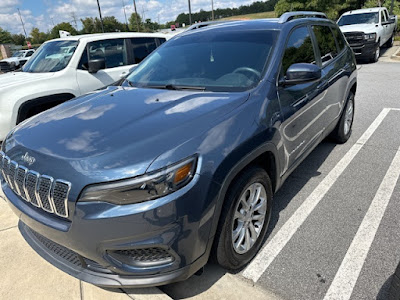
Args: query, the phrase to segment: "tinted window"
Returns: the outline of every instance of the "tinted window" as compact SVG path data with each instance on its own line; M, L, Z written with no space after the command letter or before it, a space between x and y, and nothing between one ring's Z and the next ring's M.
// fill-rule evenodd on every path
M291 34L287 44L282 62L283 74L286 74L287 69L293 64L298 63L315 63L315 56L311 39L309 32L307 27L302 27L294 30Z
M387 20L385 14L384 15L383 11L381 11L381 22L386 22Z
M112 40L106 40L93 42L88 45L87 49L89 49L89 60L103 58L105 58L106 68L112 68L121 66L128 65L127 53L126 48L126 44L124 39L114 39Z
M338 55L335 39L329 26L313 26L313 30L315 34L317 41L318 47L320 51L321 59L322 63L325 64Z
M160 45L164 43L165 41L166 43L166 39L164 38L155 38L158 40L159 44Z
M240 30L233 28L229 30L213 30L209 30L196 32L192 34L184 34L169 41L157 49L142 62L128 77L131 85L139 87L165 88L194 89L217 91L244 91L258 84L261 79L273 46L276 42L277 32L268 30L248 30L245 34Z
M387 22L390 18L389 17L388 11L386 10L384 10L384 12Z
M78 69L87 70L88 70L88 59L87 50L86 47L82 55L82 56L78 65Z
M337 42L339 48L339 52L344 48L345 44L344 38L342 33L339 28L335 27L330 28L332 29L334 35Z
M156 40L153 38L135 38L131 39L133 49L135 64L139 63L145 58L153 51L157 48Z
M28 53L27 51L26 57L28 57L32 56L34 52L33 51L29 51Z

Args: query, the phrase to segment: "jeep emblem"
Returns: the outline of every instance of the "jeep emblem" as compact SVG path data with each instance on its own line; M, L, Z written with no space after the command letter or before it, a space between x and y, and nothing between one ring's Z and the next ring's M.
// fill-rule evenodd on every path
M30 156L29 155L27 151L25 154L21 156L22 161L23 161L30 166L37 160L34 157Z

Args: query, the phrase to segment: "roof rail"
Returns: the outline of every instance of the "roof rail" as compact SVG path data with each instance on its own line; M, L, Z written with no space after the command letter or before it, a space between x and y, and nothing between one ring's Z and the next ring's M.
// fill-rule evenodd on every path
M281 15L281 16L279 19L278 23L285 23L293 19L298 18L322 18L327 19L327 18L326 14L320 12L304 11L296 11L294 12L287 12Z
M213 21L199 22L191 25L191 26L186 29L186 31L188 31L201 28L208 26L210 26L225 23L234 21L236 20L227 20L223 21Z

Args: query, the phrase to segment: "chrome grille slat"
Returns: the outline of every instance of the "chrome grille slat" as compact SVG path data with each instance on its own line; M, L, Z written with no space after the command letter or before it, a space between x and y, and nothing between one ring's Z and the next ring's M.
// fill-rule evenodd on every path
M15 177L15 186L18 193L24 200L27 200L24 187L25 179L28 169L22 166L19 166L16 172Z
M69 193L71 186L72 185L68 182L60 180L56 180L55 184L54 184L52 192L52 196L51 198L53 199L54 209L56 214L63 217L67 217L68 215L67 204L68 206L67 200L68 200L67 196Z
M32 171L28 171L28 172L25 178L25 193L27 197L27 200L37 207L41 207L41 205L36 196L37 185L39 177L39 173Z
M45 175L41 175L39 178L37 187L36 194L37 199L39 199L41 203L42 209L50 213L54 212L53 206L51 202L50 195L51 187L53 183L53 178Z
M59 179L54 180L52 177L46 175L42 175L21 165L16 162L11 160L4 152L0 151L0 174L13 192L26 201L37 207L42 209L47 212L56 214L61 217L68 218L68 198L71 187L69 182Z

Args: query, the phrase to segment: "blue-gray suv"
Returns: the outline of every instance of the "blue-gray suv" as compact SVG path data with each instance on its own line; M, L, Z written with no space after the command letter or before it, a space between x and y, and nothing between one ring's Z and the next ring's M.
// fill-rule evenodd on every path
M328 135L341 144L349 139L352 129L356 88L356 65L353 53L336 24L320 13L298 12L285 14L278 19L216 23L179 34L152 53L121 84L74 99L23 122L8 134L0 153L1 187L6 200L20 219L19 228L26 241L47 261L66 272L82 280L106 287L160 285L186 279L204 266L211 256L223 267L232 270L240 269L252 259L263 244L271 214L273 195L299 163Z

